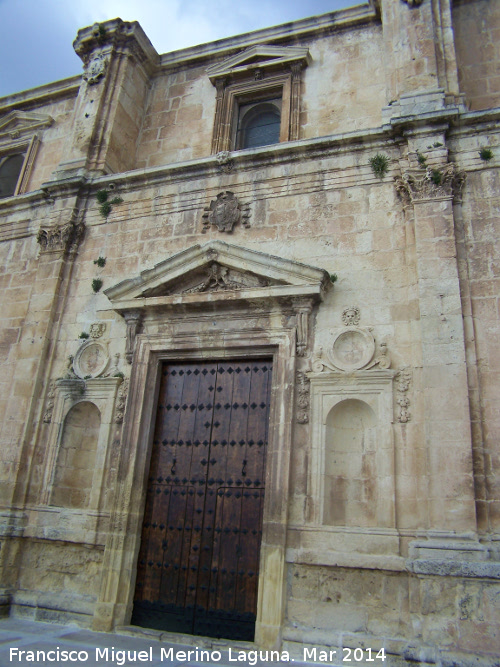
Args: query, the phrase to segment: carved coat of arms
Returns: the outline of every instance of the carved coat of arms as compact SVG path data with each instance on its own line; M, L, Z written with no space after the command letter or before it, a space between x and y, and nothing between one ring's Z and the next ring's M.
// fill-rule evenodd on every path
M203 217L203 232L206 232L212 224L221 232L232 232L234 225L242 220L245 227L249 227L248 220L249 213L246 206L243 212L237 197L232 192L226 191L218 194L216 199L211 201L210 206L206 208Z
M96 54L87 62L83 76L84 80L88 81L88 84L92 85L96 83L105 75L107 66L107 60L103 54Z

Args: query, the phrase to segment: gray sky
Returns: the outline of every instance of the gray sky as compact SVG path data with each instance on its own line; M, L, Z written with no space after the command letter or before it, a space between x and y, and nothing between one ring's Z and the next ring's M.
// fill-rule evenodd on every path
M81 62L73 51L72 44L78 29L105 20L118 17L128 21L138 20L159 54L257 29L332 11L356 4L362 4L363 0L126 0L0 0L0 97L81 73Z

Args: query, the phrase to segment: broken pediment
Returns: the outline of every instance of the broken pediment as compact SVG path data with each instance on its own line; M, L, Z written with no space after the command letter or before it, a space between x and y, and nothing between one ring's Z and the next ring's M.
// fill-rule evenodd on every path
M329 275L326 271L287 259L217 241L212 241L203 245L198 244L176 254L137 276L122 282L104 291L117 312L154 308L198 305L219 300L228 301L270 299L311 297L320 301L331 284Z
M14 110L0 120L0 140L10 140L19 138L27 135L31 135L37 130L41 128L48 127L53 124L54 120L50 115Z
M305 47L287 47L267 45L255 45L245 50L226 59L220 63L213 65L207 69L207 73L210 79L213 83L220 78L254 69L264 70L277 67L290 66L295 63L301 63L304 67L310 63L311 59L308 49Z

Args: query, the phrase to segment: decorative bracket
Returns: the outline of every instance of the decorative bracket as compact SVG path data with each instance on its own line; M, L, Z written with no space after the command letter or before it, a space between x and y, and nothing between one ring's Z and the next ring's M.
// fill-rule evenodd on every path
M313 305L310 300L294 299L293 304L296 314L297 328L296 326L297 338L297 356L301 357L305 357L307 348L309 329L309 316L312 311Z
M125 358L130 365L132 362L136 338L142 323L142 314L140 310L125 311L123 314L127 326L126 337L126 343Z

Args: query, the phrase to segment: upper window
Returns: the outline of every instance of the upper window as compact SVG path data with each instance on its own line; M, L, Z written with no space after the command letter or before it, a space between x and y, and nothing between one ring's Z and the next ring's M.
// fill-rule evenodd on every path
M3 198L15 195L19 179L25 160L25 153L16 153L10 155L0 156L0 198Z
M280 47L259 45L248 49L208 68L208 73L217 90L216 110L212 148L213 153L254 148L270 145L299 138L299 125L301 70L311 61L307 48L299 47Z
M253 148L274 144L280 142L281 110L281 98L272 100L246 104L239 107L237 134L235 145L236 149Z

